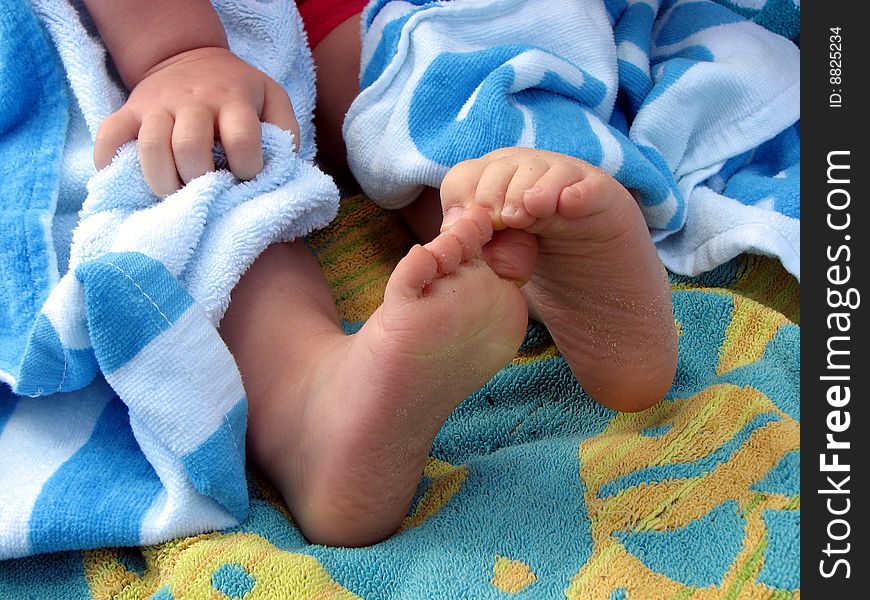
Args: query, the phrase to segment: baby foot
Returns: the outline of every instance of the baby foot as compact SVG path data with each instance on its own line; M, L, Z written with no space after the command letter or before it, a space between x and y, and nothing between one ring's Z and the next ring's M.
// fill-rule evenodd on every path
M495 229L522 230L537 237L537 263L530 280L524 287L532 314L543 322L580 383L592 397L608 407L626 411L642 410L662 399L672 383L676 368L677 342L672 310L670 286L637 203L625 188L606 173L581 160L564 155L524 148L507 148L458 165L447 174L441 189L445 228L473 207L486 208ZM487 260L498 273L513 261L529 262L522 254L531 244L517 244L515 236L509 247L488 247Z
M251 411L252 456L280 490L300 528L313 543L356 547L380 541L395 531L406 514L435 436L453 409L513 358L524 337L528 316L525 298L517 286L498 277L480 257L482 244L493 234L487 215L471 213L474 219L462 219L425 246L414 246L389 278L382 305L353 336L340 335L312 353L312 367L301 381L286 381L286 388L305 400L304 409L290 416L277 400L274 410Z

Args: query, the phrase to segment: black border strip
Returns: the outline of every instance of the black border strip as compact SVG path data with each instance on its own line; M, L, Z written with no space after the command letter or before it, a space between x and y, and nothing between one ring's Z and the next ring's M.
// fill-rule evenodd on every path
M808 598L858 598L868 593L858 587L868 580L866 511L867 502L870 425L867 413L868 336L865 304L870 302L866 281L868 256L865 242L870 226L867 214L870 140L858 130L867 127L866 113L870 108L868 89L870 30L858 13L861 2L808 2L802 6L801 43L802 90L801 157L802 263L801 360L802 370L802 525L801 529L802 595Z

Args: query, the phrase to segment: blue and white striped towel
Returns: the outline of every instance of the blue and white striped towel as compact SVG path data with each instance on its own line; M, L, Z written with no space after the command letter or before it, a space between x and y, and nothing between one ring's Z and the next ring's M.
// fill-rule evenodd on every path
M362 91L349 110L344 127L351 168L365 192L389 209L408 204L424 186L437 187L451 166L504 146L529 146L577 156L610 172L625 186L641 191L643 211L666 267L691 276L711 269L746 251L778 256L789 271L799 277L799 50L792 42L709 0L504 0L401 1L377 0L368 4L363 17Z
M103 118L123 103L124 92L107 70L104 50L75 2L11 0L0 12L0 56L3 60L0 157L15 162L4 164L0 212L3 238L0 267L6 285L0 288L0 559L57 550L146 544L236 524L246 516L248 500L244 469L247 402L237 368L216 330L240 275L269 243L294 239L327 224L337 213L338 193L332 181L313 166L313 65L294 2L217 0L233 51L280 82L289 93L301 128L298 155L290 134L264 124L265 170L253 181L241 183L224 170L204 175L162 201L151 194L141 174L134 142L123 147L109 168L93 174L92 137Z

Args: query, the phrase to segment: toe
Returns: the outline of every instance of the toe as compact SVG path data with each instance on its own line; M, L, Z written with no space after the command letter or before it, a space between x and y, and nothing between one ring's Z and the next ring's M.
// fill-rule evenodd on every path
M565 218L574 219L586 218L603 211L613 206L614 202L631 204L635 201L624 187L603 171L589 167L589 171L583 179L565 187L560 193L558 207L559 214Z
M463 244L457 236L452 233L453 227L448 231L441 234L429 243L425 244L424 248L432 254L436 261L439 274L444 275L453 272L463 259L464 251Z
M536 184L524 192L522 199L523 209L535 219L546 219L551 217L557 212L559 193L562 191L554 192Z
M415 245L410 250L406 256L400 261L389 278L385 292L385 303L393 301L419 298L425 289L438 275L438 262L433 254L423 246Z
M472 204L480 177L487 163L479 160L468 160L459 163L450 169L443 179L439 191L443 214L445 215L442 230L460 217L466 206Z
M585 206L583 201L584 197L583 190L584 187L583 182L579 182L565 188L562 191L559 198L559 211L567 218L574 219L583 218L588 212L588 206Z
M493 232L493 223L488 212L484 209L480 207L470 207L463 216L471 221L478 228L478 241L479 245L486 244L492 238Z
M538 242L536 236L525 231L513 229L507 229L495 233L491 242L484 246L482 252L484 260L495 273L501 278L512 282L521 288L531 277L537 263L538 249Z
M560 196L565 188L578 182L580 174L574 162L564 164L560 163L552 165L523 195L523 206L529 214L539 219L546 219L555 215L559 207Z
M487 165L481 174L474 197L474 205L485 208L488 212L496 229L503 229L504 225L501 220L501 215L508 187L519 167L514 161L507 159L503 160L494 160Z
M481 241L481 234L480 229L476 222L468 218L462 218L454 223L451 227L432 242L432 244L438 243L443 238L450 238L456 241L461 248L461 261L466 261L471 259L480 255Z
M518 168L507 190L501 216L503 223L508 227L519 229L526 228L534 223L535 218L527 212L523 204L523 197L526 191L534 185L547 170L546 165L540 163L524 164Z

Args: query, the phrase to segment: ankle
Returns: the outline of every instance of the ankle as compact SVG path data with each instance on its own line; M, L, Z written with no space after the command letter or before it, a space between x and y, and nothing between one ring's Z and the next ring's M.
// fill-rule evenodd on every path
M303 345L309 350L296 352L291 355L276 352L276 364L271 365L272 376L248 391L249 414L248 419L248 446L251 458L273 481L275 474L284 478L288 461L294 460L306 434L310 434L310 423L316 422L318 416L311 413L316 407L317 390L324 389L327 380L334 379L334 371L341 364L344 351L341 345L349 340L340 330L325 330L319 333L308 336ZM294 345L299 348L301 342L298 338Z

